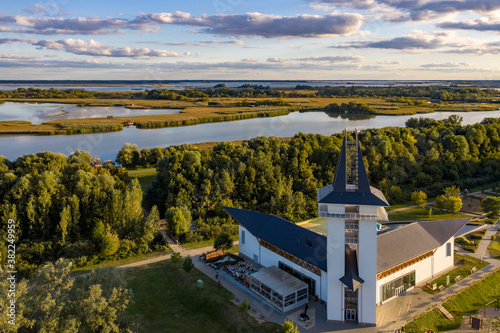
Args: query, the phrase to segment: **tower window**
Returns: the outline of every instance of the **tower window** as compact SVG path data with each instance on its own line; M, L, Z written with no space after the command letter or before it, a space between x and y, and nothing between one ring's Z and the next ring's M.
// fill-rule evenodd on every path
M307 247L312 248L312 241L308 239L306 239L305 244Z

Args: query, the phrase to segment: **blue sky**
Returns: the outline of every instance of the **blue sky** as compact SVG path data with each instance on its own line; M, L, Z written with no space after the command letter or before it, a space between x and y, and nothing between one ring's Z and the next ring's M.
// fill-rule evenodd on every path
M482 80L500 79L500 0L262 0L152 1L45 0L41 1L9 1L2 5L0 16L0 66L3 79L130 79L137 80L198 79L282 79L287 80L310 79L326 80L373 79L459 79Z

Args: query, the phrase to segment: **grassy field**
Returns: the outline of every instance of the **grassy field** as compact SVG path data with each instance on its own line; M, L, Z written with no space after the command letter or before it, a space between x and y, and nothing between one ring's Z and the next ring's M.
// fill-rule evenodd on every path
M143 193L145 193L147 189L152 183L154 180L157 173L156 171L149 171L147 172L143 172L135 173L128 175L132 178L137 178L142 189Z
M478 270L488 265L488 263L479 259L466 255L455 253L455 269L430 282L431 285L437 283L438 287L442 285L446 288L453 285L455 283L453 279L458 276L460 276L463 278L470 275L470 271L474 266ZM432 290L423 285L422 289L427 292L431 294L436 294L440 292L440 289ZM446 277L450 275L450 283L447 287L446 282Z
M500 299L500 271L495 272L487 277L471 286L459 294L454 296L442 305L453 315L454 320L450 321L436 309L421 316L409 324L405 325L405 332L425 332L429 330L436 332L446 331L459 328L461 324L464 315L473 315L487 303L495 299Z
M159 257L167 254L171 251L169 248L168 252L163 251L155 252L144 255L140 255L124 259L104 261L97 264L80 267L73 267L72 276L88 273L93 269L97 267L103 266L107 265L120 266L140 261Z
M439 210L433 208L431 217L429 214L429 208L413 208L405 210L388 214L390 221L405 221L428 220L438 220L453 219L471 217L471 215L465 214L451 213L443 211L443 214L440 214Z
M235 106L236 102L241 102L244 98L211 98L210 102L217 103L217 106L208 106L208 102L200 100L182 101L153 100L111 99L81 99L0 99L0 101L73 104L85 106L120 106L137 109L183 109L177 114L150 115L125 117L114 117L113 119L99 118L71 119L49 121L36 125L23 121L6 121L0 122L0 133L7 134L65 134L101 132L115 130L120 130L120 126L129 120L144 128L153 126L158 127L191 125L198 123L228 121L246 118L281 115L301 109L314 110L322 109L332 103L347 103L352 101L369 105L376 114L391 115L406 115L444 111L474 111L497 110L497 104L460 103L447 105L434 103L422 106L410 106L380 98L357 97L335 98L302 98L269 98L273 100L282 100L288 103L288 106L267 106L263 107ZM247 98L252 103L263 98Z
M168 262L163 262L131 269L124 271L124 277L127 282L127 287L133 290L135 303L128 309L132 313L142 316L141 332L202 332L206 333L233 332L275 332L278 325L271 323L261 324L256 322L248 314L239 312L237 307L231 301L233 295L224 288L219 289L218 285L195 268L188 274L181 268L181 264L172 264ZM197 289L196 282L199 278L204 281L203 289Z
M490 255L495 258L500 260L500 231L498 231L495 235L494 239L492 239L488 248L490 252Z

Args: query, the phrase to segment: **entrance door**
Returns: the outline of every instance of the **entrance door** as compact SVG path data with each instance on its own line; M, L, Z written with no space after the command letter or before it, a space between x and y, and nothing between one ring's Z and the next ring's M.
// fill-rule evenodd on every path
M356 310L354 309L346 309L345 312L345 320L348 321L353 321L357 320L356 314Z
M404 292L404 285L401 286L396 288L395 291L395 296L398 296Z

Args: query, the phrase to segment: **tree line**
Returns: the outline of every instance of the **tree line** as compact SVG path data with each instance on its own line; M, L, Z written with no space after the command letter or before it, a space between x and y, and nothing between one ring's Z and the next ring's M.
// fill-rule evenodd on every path
M213 97L252 98L289 98L320 97L404 97L407 103L415 103L407 98L422 98L452 102L480 102L484 101L493 102L491 98L498 95L498 91L491 89L487 89L468 87L438 86L410 86L392 87L322 86L316 87L305 85L297 85L293 91L285 91L259 85L245 85L235 88L230 88L221 83L213 87L180 90L172 89L153 89L140 92L94 92L81 89L60 89L20 88L10 91L0 91L0 98L58 98L62 99L75 98L120 99L182 100L197 100L208 101Z
M300 133L286 143L276 138L261 137L245 141L239 146L229 143L221 143L210 149L202 151L189 145L173 148L158 162L156 178L145 194L145 206L156 205L163 217L168 209L188 209L198 224L196 232L183 230L185 241L207 239L215 235L210 230L234 233L235 225L221 207L225 205L274 214L292 221L298 221L317 216L316 189L332 182L344 134L328 136ZM431 196L441 195L446 187L468 188L500 180L500 119L487 118L480 124L461 126L461 117L453 116L446 120L410 119L405 128L370 129L359 132L359 139L371 184L381 190L392 204L409 201L413 191L420 190Z
M158 214L154 206L148 218L144 218L141 206L143 194L137 179L130 179L124 169L119 167L95 168L91 166L92 158L88 152L78 151L68 157L64 155L47 152L22 156L12 162L0 157L0 220L6 224L9 219L16 221L17 253L16 263L18 271L28 275L38 266L61 257L72 259L77 267L97 263L103 260L124 258L129 256L164 249L156 238ZM0 248L0 262L5 262L6 250L3 244ZM7 230L0 230L1 234Z

